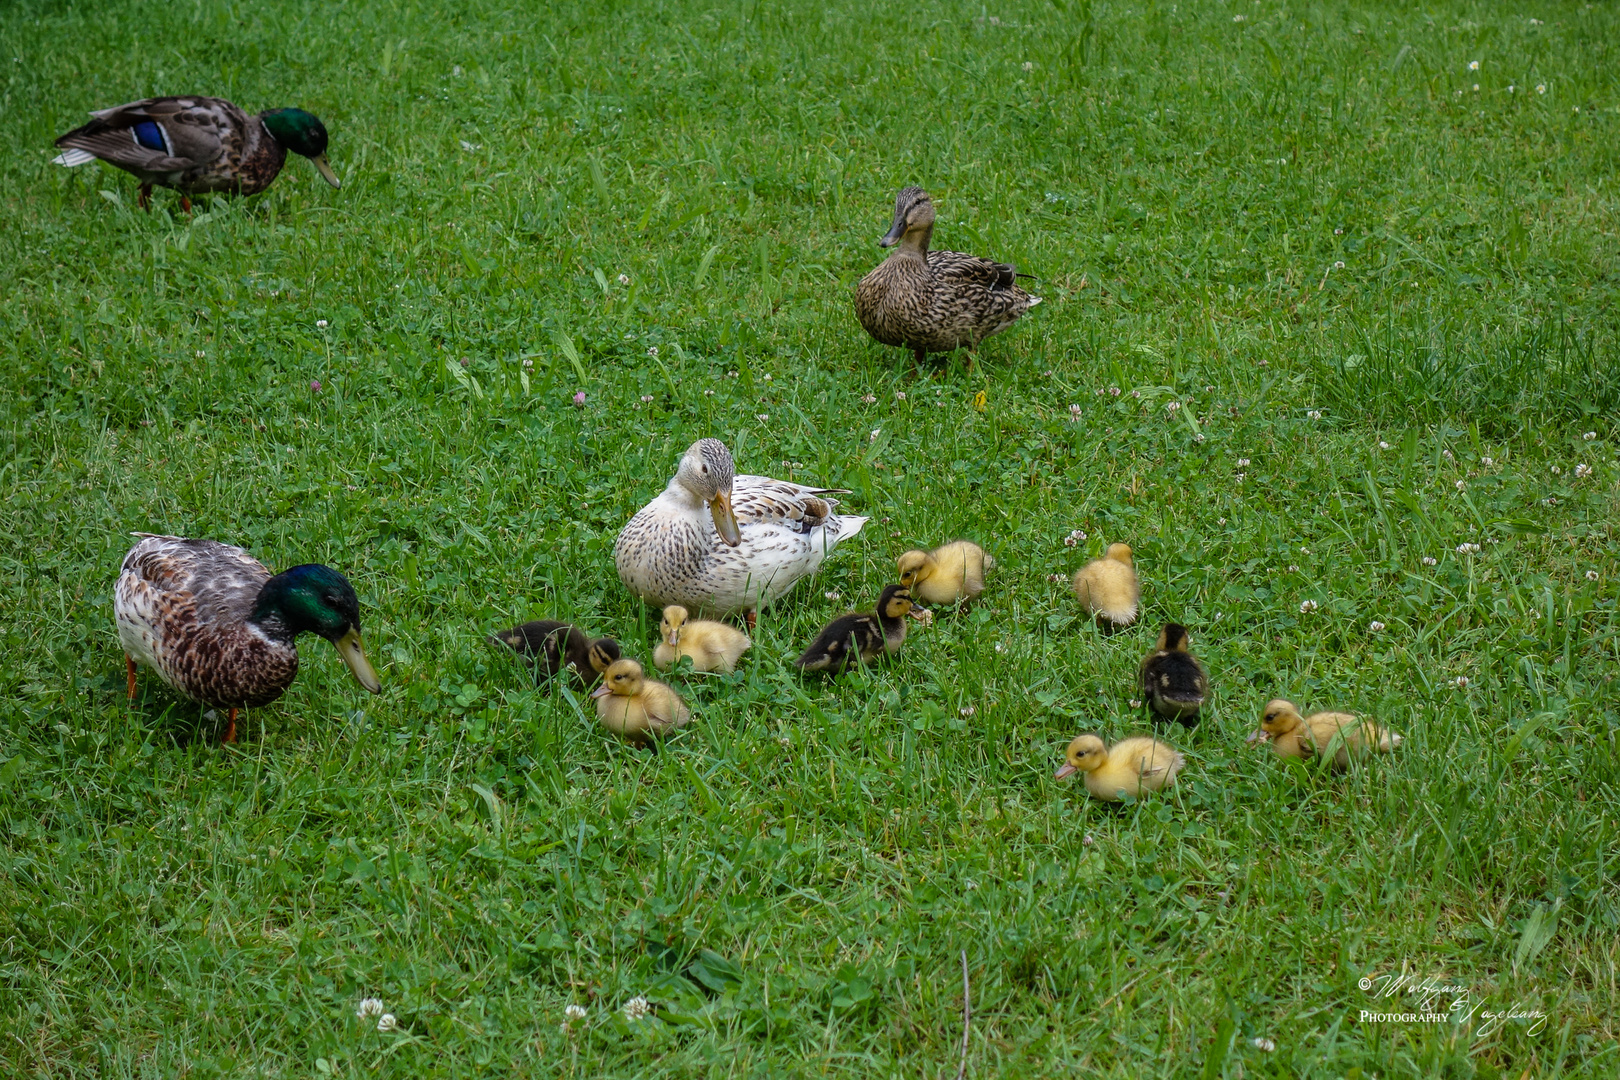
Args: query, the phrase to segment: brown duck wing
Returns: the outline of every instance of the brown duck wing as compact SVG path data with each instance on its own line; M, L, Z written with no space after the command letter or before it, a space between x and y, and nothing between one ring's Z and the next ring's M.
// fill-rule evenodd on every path
M966 284L976 284L988 289L1009 289L1015 286L1016 268L1013 264L1005 264L963 253L948 251L930 251L928 257L929 270L937 277L951 283Z
M215 162L224 152L232 131L245 131L250 120L241 109L222 99L202 97L171 97L146 99L95 112L91 122L56 139L58 148L82 150L121 168L159 174L181 171Z
M271 577L269 569L242 549L212 540L138 534L144 537L126 556L122 568L153 590L177 600L188 597L195 621L203 626L221 623L241 623L251 614L264 583Z

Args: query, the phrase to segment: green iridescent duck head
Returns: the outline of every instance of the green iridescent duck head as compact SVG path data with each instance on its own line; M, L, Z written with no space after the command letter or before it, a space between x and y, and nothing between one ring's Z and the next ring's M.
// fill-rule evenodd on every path
M306 111L296 108L285 108L262 112L260 119L278 143L287 149L310 159L323 178L334 188L340 187L340 181L327 161L328 133L321 120Z
M380 683L362 649L358 597L347 579L340 573L324 565L307 564L294 567L272 577L261 589L250 621L273 639L291 642L302 632L312 632L332 642L358 682L373 694L381 691Z

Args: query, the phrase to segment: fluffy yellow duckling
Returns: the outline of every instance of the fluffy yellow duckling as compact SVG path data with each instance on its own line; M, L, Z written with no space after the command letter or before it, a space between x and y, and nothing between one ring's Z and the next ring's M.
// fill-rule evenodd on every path
M1295 704L1283 699L1273 699L1265 707L1260 728L1248 737L1249 744L1268 740L1276 754L1286 757L1313 758L1325 753L1338 734L1344 733L1330 765L1336 772L1348 768L1351 756L1365 757L1374 751L1390 753L1404 741L1402 736L1350 713L1320 712L1303 718Z
M930 604L946 605L973 601L983 592L985 571L994 567L994 560L978 545L966 540L957 540L930 551L909 550L898 557L897 563L901 584L911 590L914 599Z
M642 666L635 660L621 659L609 666L603 677L603 684L592 692L600 721L607 729L626 741L643 747L654 737L660 737L686 724L691 716L690 710L678 694L666 684L644 678Z
M1087 564L1078 571L1073 580L1073 589L1078 599L1106 631L1130 626L1137 618L1140 589L1132 558L1132 549L1124 543L1116 543L1109 546L1104 556Z
M1181 624L1167 623L1161 630L1155 650L1142 661L1140 677L1144 699L1158 719L1177 721L1189 729L1197 724L1200 710L1207 697L1208 687L1207 677L1200 663L1188 650L1188 631Z
M1099 736L1087 734L1075 737L1067 749L1065 763L1055 772L1055 779L1063 779L1081 770L1089 795L1102 800L1118 801L1125 795L1140 796L1143 791L1158 791L1170 786L1185 763L1184 756L1165 743L1146 736L1126 738L1108 749Z
M664 608L661 623L661 642L654 651L654 664L660 670L667 670L682 656L691 657L695 671L732 673L741 656L751 645L750 637L735 628L720 622L708 620L690 620L688 609L679 605L670 605Z

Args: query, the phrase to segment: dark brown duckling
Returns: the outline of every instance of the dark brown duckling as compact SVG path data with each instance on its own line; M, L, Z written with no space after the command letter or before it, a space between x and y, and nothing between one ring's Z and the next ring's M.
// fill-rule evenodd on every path
M490 642L510 649L536 668L537 676L550 677L565 669L571 670L581 685L589 685L621 656L620 646L613 638L606 637L591 640L578 628L568 623L551 620L538 620L525 623L489 637Z
M1207 675L1199 662L1188 650L1188 631L1181 625L1167 622L1161 630L1155 650L1143 660L1140 670L1143 699L1155 715L1155 719L1178 722L1189 728L1196 725L1208 692Z
M895 653L901 646L906 636L906 617L913 607L910 591L902 585L891 585L884 588L874 613L853 613L839 617L828 624L794 664L802 671L843 672L852 662L868 662L882 655Z

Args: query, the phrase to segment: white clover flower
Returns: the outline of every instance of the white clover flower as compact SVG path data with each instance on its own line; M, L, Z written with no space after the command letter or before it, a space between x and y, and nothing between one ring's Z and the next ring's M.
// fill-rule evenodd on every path
M372 997L362 998L359 1003L356 1015L360 1018L367 1019L382 1014L384 1010L384 1004L380 999Z
M1582 437L1584 441L1592 441L1596 439L1597 435L1596 431L1590 431L1583 433Z
M881 429L872 429L869 435L869 442L875 442L881 434Z
M1233 23L1241 23L1246 21L1246 15L1239 13L1241 14L1235 14L1232 18Z
M1305 614L1316 612L1319 606L1315 600L1307 599L1301 602L1299 609L1300 613Z
M1173 414L1181 409L1181 404L1176 401L1171 401L1165 406L1166 411Z
M1033 71L1034 67L1033 62L1026 61L1022 65L1022 70L1028 72Z
M1344 269L1346 264L1341 260L1336 260L1333 264L1333 269Z
M1555 464L1551 466L1551 471L1553 475L1561 475L1563 470L1560 466Z
M1069 580L1067 576L1063 574L1054 573L1048 575L1047 580L1052 583L1065 583Z
M703 393L705 397L706 396L714 396L716 392L712 389L705 389Z
M1546 84L1537 84L1535 90L1538 95L1544 95L1546 92Z
M1072 534L1064 538L1064 542L1065 546L1073 547L1077 545L1078 541Z
M1421 561L1423 566L1433 566L1437 565L1437 560L1431 556L1424 556Z
M526 370L533 370L533 358L527 358L523 360L522 367Z
M1312 420L1320 420L1324 417L1322 411L1318 410L1310 410L1307 414L1308 418Z
M1244 457L1246 458L1238 458L1235 463L1237 467L1242 468L1248 467L1251 463L1251 459Z
M896 401L905 401L907 398L905 391L896 391L895 395Z
M871 404L875 403L876 399L875 395L868 394L862 396L861 401L864 404Z
M1195 442L1201 442L1205 441L1205 435L1201 432L1195 432L1194 437Z
M1592 470L1591 466L1585 463L1578 463L1574 471L1574 476L1578 478L1582 478L1591 474Z
M1246 473L1239 472L1234 475L1234 480L1237 482L1243 482L1246 477Z
M1478 71L1480 68L1480 60L1473 60L1468 65L1468 70L1473 71Z
M1487 456L1481 457L1481 465L1486 468L1493 467L1495 463L1492 457Z
M625 1018L630 1021L638 1021L649 1015L651 1011L651 1007L646 997L638 995L632 998L625 1003L622 1009Z
M1380 450L1387 450L1391 448L1391 446L1388 442L1380 440L1377 445Z
M654 399L653 395L647 394L648 395L642 395L639 399L644 403L651 403Z
M318 319L315 324L317 329L324 329L328 327L328 320L324 319Z
M1454 454L1447 448L1443 448L1442 454L1448 461L1455 462Z
M1586 579L1594 582L1599 580L1599 573L1595 570L1588 570L1585 575Z
M964 718L970 717L976 714L976 707L972 705L962 707L959 711L959 715Z
M773 382L773 375L768 373L763 376L763 380L766 382Z
M1370 632L1377 633L1383 631L1386 627L1384 623L1378 620L1374 620L1369 623L1368 628Z
M756 419L762 423L769 423L769 414L756 414Z
M1079 404L1070 404L1069 409L1072 419L1078 420L1082 414L1082 410Z
M1288 572L1293 573L1298 573L1300 568L1296 565L1291 564L1287 568Z
M1466 480L1459 479L1454 482L1455 489L1459 492L1464 492L1467 487Z
M650 346L647 350L647 355L652 358L657 358L659 355L659 348L656 346Z
M1472 92L1480 92L1480 84L1472 84Z
M628 274L620 273L617 278L618 282L621 286L627 286L631 283Z
M998 641L994 646L996 653L1005 653L1006 647L1004 643Z
M565 1007L564 1013L568 1021L584 1020L587 1015L587 1011L584 1007L577 1004L570 1004Z
M377 1030L384 1033L394 1031L399 1028L399 1024L394 1014L388 1013L383 1013L379 1018L377 1022Z
M1476 543L1466 542L1458 545L1455 550L1460 554L1473 554L1481 551L1480 545Z
M1269 1038L1261 1037L1257 1037L1250 1040L1253 1047L1263 1052L1268 1053L1274 1052L1276 1048L1275 1042Z
M1464 675L1460 675L1453 681L1456 688L1460 690L1466 690L1470 684L1468 677Z
M1509 84L1507 89L1510 94L1515 93L1517 88L1515 84Z
M1092 846L1094 843L1094 837L1090 834L1084 834L1082 842L1083 846Z
M1224 516L1218 519L1217 524L1223 526L1227 524L1227 520Z
M1130 707L1134 709L1142 707L1142 701L1132 698L1129 702Z
M1116 386L1112 386L1108 391L1111 396L1116 397L1121 396L1122 392L1120 388Z
M841 596L840 592L833 590L829 590L824 593L825 599L829 601L837 601Z

